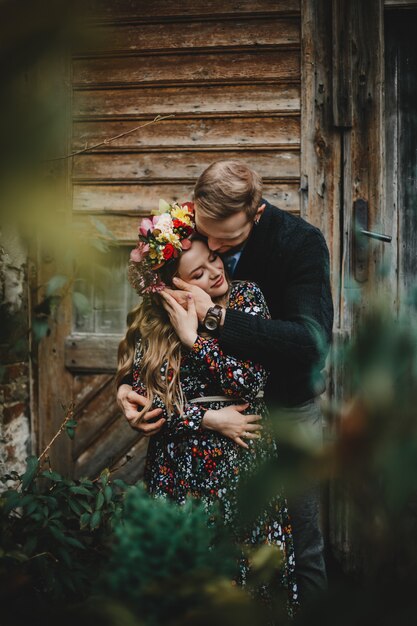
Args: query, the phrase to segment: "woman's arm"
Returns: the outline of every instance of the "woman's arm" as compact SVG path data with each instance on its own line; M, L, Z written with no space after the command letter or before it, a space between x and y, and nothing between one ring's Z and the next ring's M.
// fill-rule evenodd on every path
M234 405L215 410L209 409L203 404L185 403L183 413L176 410L169 416L161 399L157 396L153 398L152 408L137 420L134 427L148 436L157 433L164 426L172 436L187 435L204 430L216 431L231 439L241 447L249 448L242 438L258 438L258 433L262 428L258 423L262 416L251 414L243 416L242 412L248 408L248 404ZM141 397L146 396L146 388L139 383L135 388L141 393ZM156 411L160 411L157 417L158 421L154 425L148 420L155 419ZM149 431L154 426L154 431Z
M240 359L224 352L217 338L207 338L198 336L190 351L189 358L202 368L207 377L220 387L225 395L236 397L251 402L265 386L267 381L268 373L263 366L248 359ZM253 283L242 283L234 287L230 305L239 311L245 310L248 316L266 319L269 318L269 313L264 297L258 286Z

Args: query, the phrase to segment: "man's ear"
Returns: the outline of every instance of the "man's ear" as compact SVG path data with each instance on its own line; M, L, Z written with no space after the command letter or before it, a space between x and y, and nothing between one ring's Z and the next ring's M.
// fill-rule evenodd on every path
M266 207L266 205L264 202L258 209L255 215L254 221L256 222L254 223L258 223Z

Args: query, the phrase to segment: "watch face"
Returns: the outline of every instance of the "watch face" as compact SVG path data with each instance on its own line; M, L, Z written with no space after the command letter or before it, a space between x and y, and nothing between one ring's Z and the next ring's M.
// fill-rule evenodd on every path
M216 317L210 317L207 317L204 323L204 324L207 329L208 330L212 331L217 329L218 325L218 321Z

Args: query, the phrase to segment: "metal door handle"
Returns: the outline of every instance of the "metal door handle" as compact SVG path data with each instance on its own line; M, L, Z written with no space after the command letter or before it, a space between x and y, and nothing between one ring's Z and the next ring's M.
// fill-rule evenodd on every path
M387 235L370 231L363 229L359 229L359 233L369 238L377 240L384 242L389 243L392 241L392 236Z
M392 236L374 232L368 230L369 217L368 208L368 202L363 199L358 199L354 202L353 209L353 225L354 229L352 241L353 249L353 271L355 278L358 282L365 282L368 278L369 252L369 243L368 239L374 239L379 241L388 243L392 241Z

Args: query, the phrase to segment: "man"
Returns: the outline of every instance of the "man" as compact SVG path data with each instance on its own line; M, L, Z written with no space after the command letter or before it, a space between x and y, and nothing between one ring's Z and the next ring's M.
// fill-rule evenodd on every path
M225 352L260 362L271 372L265 392L265 398L270 407L283 409L293 422L302 425L310 436L320 440L322 424L317 398L325 389L323 371L325 359L332 332L333 308L330 289L328 248L320 231L300 218L280 210L262 199L262 183L258 174L242 163L235 161L218 161L209 166L198 179L194 191L196 229L208 239L209 248L221 254L233 278L257 282L265 297L273 319L267 320L239 311L217 307L203 291L178 279L175 283L179 291L169 291L180 303L191 290L200 322L217 335ZM296 566L302 602L314 599L318 592L326 589L326 575L323 554L323 542L319 526L319 494L317 486L310 486L303 495L289 503L294 535ZM143 401L126 383L118 389L118 403L132 425ZM158 420L158 411L150 411L135 427L148 436L158 431L164 420Z

